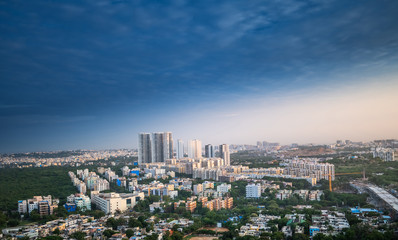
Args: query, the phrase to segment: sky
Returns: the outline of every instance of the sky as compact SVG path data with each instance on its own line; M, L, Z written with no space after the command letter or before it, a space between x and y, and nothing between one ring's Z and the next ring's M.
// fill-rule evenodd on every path
M342 139L365 141L398 137L398 1L392 0L337 1L329 0L210 1L90 0L84 1L24 0L0 1L0 153L81 149L137 148L138 132L172 131L174 139L201 139L203 143L254 144L259 140L284 144L297 143L327 144Z

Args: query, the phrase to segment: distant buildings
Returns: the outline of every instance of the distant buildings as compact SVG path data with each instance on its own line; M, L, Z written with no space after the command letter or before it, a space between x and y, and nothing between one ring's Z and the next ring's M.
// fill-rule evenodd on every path
M246 187L246 198L257 198L261 197L261 184L257 184L251 183L253 184L248 184Z
M97 191L92 191L91 194L92 203L94 203L98 209L102 210L105 214L109 214L110 213L114 214L117 210L122 212L130 208L134 207L137 201L144 198L144 193L141 193L143 192L137 194L129 193L123 194L125 193L100 193Z
M199 195L199 193L203 192L203 185L201 184L195 184L197 185L193 185L193 192L195 195Z
M295 194L299 196L301 198L305 200L314 201L319 201L321 200L321 196L324 194L322 190L295 190L283 189L285 190L280 190L275 194L275 198L280 200L284 200L290 198Z
M344 213L339 212L335 211L321 210L321 215L312 215L312 224L309 228L309 235L312 237L319 233L322 233L326 235L335 235L339 232L340 232L344 229L349 228L350 226L346 218Z
M148 133L139 133L138 161L140 164L145 163L163 162L167 159L173 158L173 140L171 132L161 132L157 133L152 133L152 135Z
M173 158L173 144L172 133L170 132L161 132L157 133L152 133L152 162L165 162L166 159L170 159Z
M398 154L395 150L394 148L387 148L377 147L372 149L374 158L378 157L383 160L386 161L398 161Z
M84 169L86 170L77 170L77 176L72 172L71 171L68 173L74 186L76 186L79 191L81 194L85 194L87 190L102 191L110 189L110 186L108 181L99 177L95 172L89 172L88 169ZM79 176L82 180L78 179ZM110 174L107 171L106 174Z
M206 146L205 144L205 157L208 158L214 158L215 156L214 148L211 144L207 144Z
M67 197L67 203L65 203L64 207L66 208L68 212L72 212L78 209L79 209L82 211L91 210L91 201L89 197L83 194L73 194Z
M220 157L224 160L224 164L225 166L229 166L230 164L230 158L229 145L227 144L223 144L219 146Z
M331 175L331 180L335 180L335 166L332 164L319 162L318 159L294 159L292 160L287 160L287 166L284 171L284 174L293 176L294 177L300 177L315 178L317 182L322 179L328 180Z
M228 192L231 188L231 184L222 183L222 184L217 186L217 192L225 193L229 193Z
M207 201L207 197L203 198L201 198L202 202L202 206L209 209L211 211L215 210L216 211L217 211L223 208L226 209L231 209L233 206L233 198L231 197L221 198L217 198L210 201Z
M138 162L141 163L148 163L152 162L152 155L151 150L152 152L151 141L151 137L150 133L139 133L139 138L138 157Z
M51 195L47 195L49 196L35 196L31 199L23 200L19 200L18 203L18 212L21 214L28 213L30 214L33 210L37 210L41 216L49 215L53 214L53 210L58 207L59 201L59 199L53 199Z
M194 139L196 140L192 140L188 141L188 158L194 159L198 159L202 158L202 144L200 140Z
M176 159L180 159L184 158L184 142L180 139L178 139L177 142L176 155Z

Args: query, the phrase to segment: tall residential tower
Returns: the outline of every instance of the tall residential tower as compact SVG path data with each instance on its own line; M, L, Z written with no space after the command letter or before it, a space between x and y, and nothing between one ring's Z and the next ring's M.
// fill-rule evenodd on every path
M211 144L207 144L206 146L205 144L205 157L208 158L214 158L215 156L214 152L214 148Z
M200 140L194 139L196 140L192 140L188 141L188 157L194 159L200 159L202 156L202 144Z
M140 133L139 136L138 159L138 163L144 163L163 162L167 159L173 158L173 141L171 132L163 132L159 133L152 133L152 135L149 133Z
M151 137L150 133L139 133L139 138L138 157L138 162L141 163L148 163L152 162L151 147Z
M180 139L177 140L176 153L176 159L182 159L184 156L184 142Z
M158 133L153 133L152 136L152 162L163 162L167 159L173 158L173 144L172 133L170 132L162 132Z
M230 158L229 145L227 144L223 144L219 146L220 157L224 160L224 164L225 166L229 166L230 164Z

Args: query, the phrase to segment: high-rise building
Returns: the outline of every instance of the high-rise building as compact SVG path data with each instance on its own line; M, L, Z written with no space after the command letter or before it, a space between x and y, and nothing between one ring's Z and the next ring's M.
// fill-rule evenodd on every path
M207 144L206 146L205 144L205 157L208 158L214 158L215 156L214 152L214 148L211 144Z
M164 152L164 159L163 163L166 159L170 159L174 157L173 142L172 133L170 132L165 132L164 135L164 140L163 144Z
M180 139L178 140L177 141L176 157L178 159L180 159L184 157L184 142Z
M172 133L170 132L162 132L160 133L153 133L152 136L152 162L165 162L166 159L170 159L173 158L173 144Z
M231 165L230 164L230 158L229 145L227 144L221 144L219 148L220 156L224 161L224 165L227 166Z
M194 139L196 140L190 140L188 143L188 157L194 159L200 159L202 156L202 144L200 140Z
M141 163L148 163L152 162L152 155L151 150L152 152L151 145L151 135L148 133L140 133L139 136L138 158L138 162Z

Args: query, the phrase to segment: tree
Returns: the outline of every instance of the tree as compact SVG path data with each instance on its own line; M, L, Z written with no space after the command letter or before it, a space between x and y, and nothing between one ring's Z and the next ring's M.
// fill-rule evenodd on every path
M62 240L63 238L59 236L47 236L41 239L50 240Z
M53 234L58 235L60 234L60 230L61 229L57 228L53 231Z
M272 233L271 238L273 240L283 240L284 238L284 234L281 232L274 232L276 233Z
M129 224L128 222L129 227L136 228L134 227L138 227L142 228L143 226L141 222L137 219L133 217L130 217L129 220Z
M7 222L7 216L0 211L0 227L5 227Z
M103 211L99 210L93 210L91 211L85 212L88 214L86 215L92 216L96 219L98 219L106 215L105 214Z
M84 232L78 231L70 235L70 237L78 240L84 240L84 239L86 235Z
M327 236L322 233L317 233L313 238L313 240L331 240L334 239L330 236L329 235Z
M114 234L117 233L115 231L108 229L106 229L103 233L103 235L109 238Z
M12 219L8 221L7 225L10 227L14 227L19 225L19 221L16 219Z
M109 218L106 222L106 226L111 227L112 227L113 230L116 230L118 226L122 226L122 225L126 224L126 222L124 218L120 218L116 219L112 217L113 218Z
M29 217L32 221L36 221L35 222L40 220L41 217L40 216L37 210L32 210L29 216Z
M177 231L175 231L171 237L172 240L182 240L184 236L183 235L181 232Z
M159 236L158 234L153 234L148 236L147 236L143 239L146 240L157 240Z
M66 207L61 206L57 208L56 208L54 212L55 212L55 215L59 217L64 218L68 216L68 213L66 209L64 208Z
M134 231L131 229L127 229L129 230L125 230L127 231L125 232L127 237L129 238L134 235Z
M308 240L309 237L307 235L300 233L295 233L294 235L293 233L292 239L295 240Z

